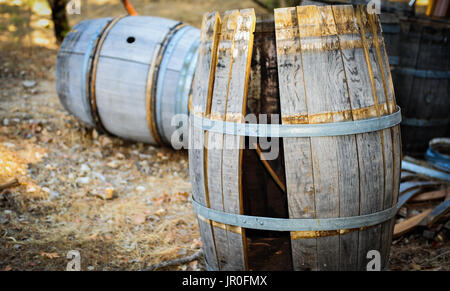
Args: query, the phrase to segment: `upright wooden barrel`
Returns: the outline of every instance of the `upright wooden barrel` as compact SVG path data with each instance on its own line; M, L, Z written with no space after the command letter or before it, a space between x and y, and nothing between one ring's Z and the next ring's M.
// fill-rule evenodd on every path
M170 145L172 135L180 124L172 124L172 118L178 114L188 115L189 99L194 71L196 66L199 37L199 30L176 21L156 17L129 16L99 19L85 21L75 26L65 39L58 54L56 73L57 90L60 100L66 109L86 124L100 130L126 139L161 145Z
M387 267L399 189L401 162L400 129L401 113L396 103L379 20L376 16L367 15L365 7L339 6L304 6L275 10L275 18L255 17L253 9L227 11L221 19L218 13L206 14L203 21L199 51L199 60L194 80L189 135L189 163L193 192L193 203L198 219L208 270L362 270Z
M449 94L450 64L450 21L410 17L401 20L400 55L400 64L393 72L396 95L404 117L402 124L402 135L403 151L408 154L415 155L423 155L427 149L429 141L434 137L450 137L450 98Z

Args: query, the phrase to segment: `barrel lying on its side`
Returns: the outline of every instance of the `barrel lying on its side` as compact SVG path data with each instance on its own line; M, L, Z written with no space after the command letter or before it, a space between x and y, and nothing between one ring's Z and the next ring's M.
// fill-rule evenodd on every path
M213 270L363 270L373 266L383 269L387 267L399 192L401 161L400 130L401 113L396 105L387 57L378 17L367 13L365 7L354 8L348 5L334 6L304 6L276 9L274 21L256 18L252 9L225 12L223 19L216 12L205 16L202 29L198 64L193 87L191 118L189 130L189 163L193 192L193 204L197 213L207 266ZM282 114L271 116L271 120L265 119L264 114ZM369 264L376 257L378 263Z
M199 30L176 21L155 17L130 16L126 17L107 18L85 21L75 26L65 39L58 54L56 73L57 90L60 100L66 109L86 124L108 133L127 139L149 143L171 145L171 136L178 126L172 125L172 117L178 114L188 114L189 99L194 70L196 66L199 35Z

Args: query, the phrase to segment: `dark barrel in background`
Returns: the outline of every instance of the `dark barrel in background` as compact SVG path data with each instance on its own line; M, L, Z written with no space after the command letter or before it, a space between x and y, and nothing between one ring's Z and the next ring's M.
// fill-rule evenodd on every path
M380 19L382 27L382 31L385 42L386 48L387 54L388 52L389 61L391 68L392 68L398 65L400 61L400 18L396 14L392 13L380 13Z
M450 33L450 22L446 20L440 20L427 18L409 17L400 19L400 57L398 66L393 71L393 78L398 105L402 108L403 119L402 124L402 137L403 151L407 154L422 156L427 149L429 141L436 137L448 137L450 133L450 89L449 85L450 71L450 47L449 43Z

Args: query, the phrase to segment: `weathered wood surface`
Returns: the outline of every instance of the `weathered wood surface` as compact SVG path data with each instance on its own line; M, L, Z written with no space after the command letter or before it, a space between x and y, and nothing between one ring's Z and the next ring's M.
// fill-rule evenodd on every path
M419 188L416 188L400 196L398 204L399 209L404 206L407 202L418 195L423 192L423 189Z
M117 23L111 30L102 47L96 75L96 95L98 111L103 125L108 132L126 139L135 140L155 144L157 140L149 127L147 119L149 107L147 97L149 91L148 76L153 69L151 65L157 55L159 47L172 27L178 25L176 21L150 17L127 17ZM135 41L130 43L129 37L134 37Z
M277 43L277 49L279 81L281 112L283 124L289 124L291 120L284 118L295 115L304 116L308 113L307 109L300 48L297 10L293 8L275 9L275 24ZM283 140L285 161L286 183L288 199L289 218L315 218L314 183L312 169L311 144L309 138L293 138ZM306 238L299 240L293 239L293 233L291 241L294 270L313 270L317 268L316 238ZM298 120L297 123L308 123L308 120Z
M242 150L230 147L243 144L244 137L227 135L206 134L208 150L191 166L191 173L201 168L200 158L208 157L207 172L202 178L193 178L194 187L205 187L212 208L231 213L277 217L284 217L286 210L289 218L333 218L371 214L394 206L398 199L400 180L401 153L399 131L398 127L374 132L344 136L300 138L283 138L285 178L272 169L275 162L258 163L258 155L245 158L246 164L242 165ZM378 117L392 113L397 110L387 57L378 19L368 15L364 9L350 6L301 6L275 10L275 22L271 29L275 29L277 78L280 106L282 124L307 124L341 122ZM290 244L269 232L248 231L252 236L247 239L245 229L213 223L218 257L218 269L243 270L250 264L254 270L263 266L246 261L246 241L255 242L251 249L257 249L257 242L290 246L293 270L365 270L368 262L367 253L371 250L381 251L383 269L387 266L393 223L388 221L378 225L360 229L330 231L290 232ZM229 20L225 20L222 29L212 95L212 100L203 99L204 105L211 104L211 118L235 122L243 122L242 116L248 107L252 113L273 112L262 108L265 101L267 108L277 108L276 100L267 101L274 96L261 93L267 88L257 85L264 79L261 62L261 47L253 56L255 66L250 73L250 59L252 47L252 29L248 25L243 34L239 30L246 21L238 21L232 56L228 50L226 27ZM287 188L279 195L263 195L265 180L258 186L253 181L254 173L259 173L262 180L268 179L278 181L277 189ZM274 212L266 210L277 199L283 200L283 194L287 196L287 205L273 208ZM221 155L212 148L221 145L225 147ZM267 252L273 262L279 263L278 258ZM248 179L251 183L244 187L240 184ZM246 99L248 89L251 97L248 105ZM234 256L233 260L227 260L227 253ZM252 196L261 199L253 203ZM243 168L247 172L243 181ZM265 155L259 150L259 158ZM195 152L191 148L190 157Z
M295 19L295 9L276 9L280 88L283 123L305 123L336 122L376 117L393 112L395 104L384 46L379 46L383 38L373 39L380 32L376 20L370 21L365 11L359 10L355 12L351 6L318 7L304 6L297 8L298 15ZM309 217L338 217L368 214L392 207L396 200L400 174L399 169L400 159L398 131L389 129L379 132L351 136L284 140L288 194L290 217L305 217L305 210L313 210ZM390 221L381 225L358 232L348 232L342 235L294 233L292 242L294 269L364 269L367 263L366 254L371 249L379 250L386 262L389 245ZM295 32L298 25L300 39ZM303 183L309 183L308 191ZM290 150L290 142L294 144Z
M402 195L409 191L419 188L423 188L435 186L440 184L439 182L425 181L407 181L409 182L404 182L400 184L399 191L400 195Z
M234 36L233 61L230 78L225 120L232 122L243 123L246 111L248 84L253 44L253 34L255 27L256 16L253 9L239 10L236 32ZM226 212L238 214L243 214L242 173L242 150L244 143L244 137L232 135L224 135L224 142L222 172L224 207ZM229 247L233 254L233 260L229 265L235 270L247 270L246 240L245 231L246 230L238 227L228 232Z
M172 134L174 133L174 126L172 118L176 115L181 114L188 116L188 103L194 74L193 73L196 67L197 60L198 44L200 37L200 31L196 28L189 26L185 26L176 33L167 48L158 77L156 102L157 128L164 144L171 145ZM187 127L187 124L182 125Z
M447 189L442 189L442 190L433 192L421 193L420 189L416 189L415 191L409 192L401 197L402 198L408 194L408 200L410 199L414 202L414 198L418 198L421 196L426 199L432 199L436 198L437 194L441 197L447 198L433 209L432 208L425 210L420 213L409 218L395 225L393 235L394 237L398 237L406 233L411 230L420 225L425 225L431 227L435 223L443 216L447 214L450 210L450 196ZM402 203L406 203L406 199L403 199ZM418 201L424 201L419 199ZM445 196L440 195L444 194Z
M423 193L411 199L412 202L420 202L439 199L446 197L448 195L450 195L450 187L448 188L444 188L440 190L428 192Z
M205 18L202 27L202 34L199 53L199 62L195 78L191 114L203 115L215 119L237 122L243 122L243 117L245 113L253 43L253 34L255 27L255 15L253 9L237 11L230 11L225 14L223 25L217 13L212 13ZM242 145L244 141L243 137L231 135L213 134L190 126L190 149L189 153L191 178L193 185L194 199L205 206L231 213L240 214L244 212L241 178L242 174ZM202 238L209 252L206 256L208 261L214 261L214 264L208 263L211 268L217 270L248 270L247 262L245 229L213 222L206 226L201 226ZM206 224L205 220L199 220L199 223Z
M429 215L433 210L434 209L428 209L418 214L407 219L395 225L394 230L393 237L398 237L406 233L414 228L419 225L421 221Z
M440 186L440 184L434 183L430 183L428 184L418 185L414 185L410 187L405 190L400 192L400 196L398 202L398 206L399 208L404 206L408 201L412 200L420 194L425 194L427 193L423 193L427 188L430 189L434 189L438 186Z
M377 193L363 202L365 206L360 214L368 214L392 207L397 202L399 182L401 157L399 141L400 141L398 127L380 131L376 133L370 133L373 145L367 143L370 138L362 141L365 153L360 156L360 163L367 167L359 170L367 175L372 171L372 182L369 177L365 180L367 193ZM389 76L389 67L386 53L383 45L380 49L381 40L380 35L380 25L375 25L372 16L367 14L365 7L357 8L356 14L363 43L363 48L371 84L372 94L368 96L368 102L375 107L375 113L367 114L365 118L380 116L392 113L396 105ZM377 249L381 251L383 267L387 267L393 220L374 228L360 232L360 264L360 268L365 267L366 261L365 254L372 249ZM373 151L373 146L380 144L379 148Z
M90 42L94 35L105 27L110 20L109 18L98 19L85 21L78 24L71 30L64 40L58 53L56 68L56 89L60 100L65 109L78 118L84 123L89 126L95 126L90 112L90 107L86 99L86 93L82 91L83 85L86 81L86 75L83 69L85 54L89 54L91 59L95 53L94 46L90 52L87 51Z
M218 47L217 63L215 73L214 87L211 105L211 111L210 115L211 119L220 120L225 120L230 79L233 60L234 41L239 13L238 9L225 12L222 24ZM216 210L225 211L222 178L222 164L223 134L210 132L205 134L208 142L207 161L207 169L208 189L211 208ZM217 253L219 270L233 270L233 249L229 248L230 242L226 224L213 223L214 227L214 231L215 245Z
M383 152L384 159L385 191L383 199L383 209L387 209L393 207L398 200L400 180L399 175L401 171L401 144L399 126L397 126L383 131L383 139L382 143L384 147ZM380 18L368 14L368 23L372 31L379 70L381 75L381 79L383 87L383 100L386 105L381 108L380 115L391 114L397 111L397 107L391 73L389 57L382 32L382 24ZM382 225L381 251L384 266L388 265L390 247L392 240L392 236L395 218Z
M199 57L193 85L192 105L191 114L201 115L205 115L209 114L215 73L217 54L217 48L219 36L219 29L221 26L221 20L218 13L212 13L204 15L203 19L199 49ZM191 125L189 128L189 161L190 177L193 188L193 198L199 203L210 208L210 201L208 193L207 178L207 171L205 171L205 157L207 154L205 147L205 136L204 131ZM205 260L209 267L215 270L219 269L212 226L212 222L199 216L198 221L205 254Z
M417 179L420 177L417 174L410 172L405 171L401 171L401 182L403 182L411 180Z
M320 116L318 120L309 119L309 123L322 123L347 121L352 117L339 113L350 110L348 101L344 70L339 49L339 44L332 10L330 6L326 6L318 8L313 6L306 6L298 10L299 17L300 43L302 55L305 88L308 112L308 116ZM346 191L342 191L342 196L348 195L352 197L341 197L345 199L349 199L355 202L356 188L351 186L357 186L351 179L358 173L349 173L348 170L357 170L356 161L356 147L350 142L355 136L344 136L340 137L315 137L311 139L315 194L316 218L323 218L339 217L340 213L339 197L340 192L347 187ZM318 259L317 266L319 270L339 270L340 258L339 241L339 236L317 237L317 253ZM336 112L331 116L321 116L329 112ZM350 210L344 203L343 210Z
M450 212L450 197L448 194L446 198L445 201L444 201L434 208L432 212L427 216L426 215L425 219L420 223L429 227L430 227L434 224L440 219Z

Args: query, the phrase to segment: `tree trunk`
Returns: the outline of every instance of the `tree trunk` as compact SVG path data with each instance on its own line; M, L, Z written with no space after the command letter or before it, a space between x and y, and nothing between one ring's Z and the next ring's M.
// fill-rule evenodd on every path
M58 42L61 43L70 30L70 27L66 13L66 6L68 2L68 0L48 0L50 6L52 11L52 19L54 23L54 30L55 36Z

